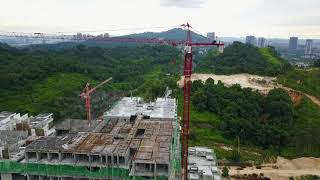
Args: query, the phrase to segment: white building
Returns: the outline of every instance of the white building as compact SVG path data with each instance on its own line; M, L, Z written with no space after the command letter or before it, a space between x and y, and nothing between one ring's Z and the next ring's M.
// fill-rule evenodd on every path
M112 109L104 113L104 116L103 114L105 120L116 119L121 119L125 121L129 120L138 115L141 115L151 120L156 119L168 120L169 119L174 119L177 117L176 106L176 100L172 98L157 98L155 102L152 102L148 103L144 102L142 98L138 97L123 97Z
M32 116L29 117L27 113L22 116L21 117L20 113L17 113L2 111L4 112L0 112L0 131L29 131L31 132L30 136L46 136L50 135L55 132L54 131L53 127L52 129L53 124L53 120L52 113L48 113L40 114L34 117Z
M217 160L213 150L206 147L189 147L188 152L188 179L191 180L221 180L221 177L219 168L218 168L216 160Z
M212 41L216 40L215 33L216 32L208 32L207 34L207 38L208 38Z
M27 119L28 118L28 114L21 116L20 113L16 113L4 111L3 111L1 112L0 113L0 130L15 130L16 126L16 124L21 122L22 121Z
M305 55L311 55L312 54L313 40L312 39L308 39L306 40L305 51Z
M53 120L52 113L42 113L44 114L39 114L35 117L31 117L27 119L27 125L28 123L31 130L31 136L48 136L54 133L55 131L53 127Z
M257 46L260 48L263 48L267 46L267 42L265 38L261 37L259 39L258 37L258 42Z
M257 44L257 40L255 36L246 36L246 43L249 44L256 46Z

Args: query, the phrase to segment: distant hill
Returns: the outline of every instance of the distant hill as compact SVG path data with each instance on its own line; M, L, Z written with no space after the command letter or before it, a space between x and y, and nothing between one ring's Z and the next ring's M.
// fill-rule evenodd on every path
M90 41L76 42L63 42L48 44L33 44L21 46L21 48L25 48L37 50L50 49L54 50L58 50L72 48L80 44L82 44L89 47L96 47L109 48L122 46L131 47L138 47L146 45L147 44L142 43L138 43L118 42L98 41L94 41L88 40ZM180 28L175 28L167 31L159 32L147 32L134 34L130 34L122 36L119 37L143 38L147 38L149 39L156 38L161 38L169 40L186 40L186 35L187 37L186 31ZM210 42L210 40L206 37L201 35L194 32L191 32L192 40L195 42Z
M175 28L167 31L159 32L148 32L133 34L127 35L124 37L142 38L161 38L173 40L186 40L186 31L180 28ZM194 32L191 33L192 39L193 41L198 42L209 42L210 40L206 37L201 35Z
M30 48L39 50L44 49L66 49L74 47L80 44L91 47L101 47L106 48L122 46L131 47L143 46L146 44L140 43L136 43L118 42L96 41L85 41L83 42L66 42L54 44L40 44L25 46L25 48ZM150 39L155 38L161 38L169 40L186 40L186 35L187 37L186 31L180 28L175 28L167 31L159 32L146 32L142 33L132 34L121 36L120 37L142 38L146 38ZM204 36L201 35L194 32L192 32L191 34L193 42L210 42L210 40Z
M196 71L201 72L221 74L228 74L247 73L260 75L264 75L275 76L282 73L291 68L291 66L284 60L280 56L273 47L259 48L255 47L251 45L238 42L234 42L231 46L226 47L223 54L210 54L199 62Z

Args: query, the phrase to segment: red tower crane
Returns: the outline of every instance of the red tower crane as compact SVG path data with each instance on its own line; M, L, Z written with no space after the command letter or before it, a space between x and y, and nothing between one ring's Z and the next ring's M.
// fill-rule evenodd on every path
M216 46L220 47L225 45L222 43L216 43L215 41L211 43L193 43L191 37L191 29L190 31L191 26L187 23L187 24L180 25L185 28L187 32L187 39L185 43L185 47L184 49L185 53L184 66L184 98L182 126L182 133L181 137L182 145L182 177L181 175L182 180L187 180L188 178L188 141L190 122L190 96L191 86L192 80L191 82L192 68L192 47L195 46Z
M96 89L100 87L111 80L112 80L112 77L111 77L106 80L102 82L93 88L90 88L90 85L91 84L87 83L83 91L80 95L80 97L84 98L85 100L86 115L87 117L88 122L90 123L91 119L91 93L93 93Z

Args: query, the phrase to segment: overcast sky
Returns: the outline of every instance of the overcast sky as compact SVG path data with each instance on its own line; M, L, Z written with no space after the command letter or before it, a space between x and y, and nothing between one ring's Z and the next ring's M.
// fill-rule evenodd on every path
M291 36L297 36L303 38L320 38L320 0L0 0L0 31L43 32L66 32L89 31L104 31L114 35L126 34L131 32L152 31L158 31L165 30L183 23L188 22L198 31L204 34L209 31L214 31L219 36L234 36L238 37L248 35L263 36L268 38L273 37L277 37L287 38ZM150 28L152 27L165 27L163 28Z

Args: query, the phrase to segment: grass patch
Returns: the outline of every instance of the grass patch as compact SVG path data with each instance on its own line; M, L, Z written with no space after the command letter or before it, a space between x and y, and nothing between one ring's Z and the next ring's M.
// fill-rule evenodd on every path
M222 136L222 133L218 130L219 126L220 120L218 116L211 112L203 112L197 111L192 103L191 102L190 111L190 138L189 140L190 146L202 146L213 147L216 143L230 144L230 141ZM178 113L180 117L182 117L183 109L183 93L181 88L178 94Z
M298 90L303 92L317 97L320 98L320 68L312 68L314 69L305 70L297 69L290 71L285 74L278 77L278 82L282 84L287 87L289 87L293 89Z
M278 65L282 64L279 59L272 55L269 48L260 48L259 51L261 54L261 55L265 57L268 63L269 62L270 64L274 64Z

